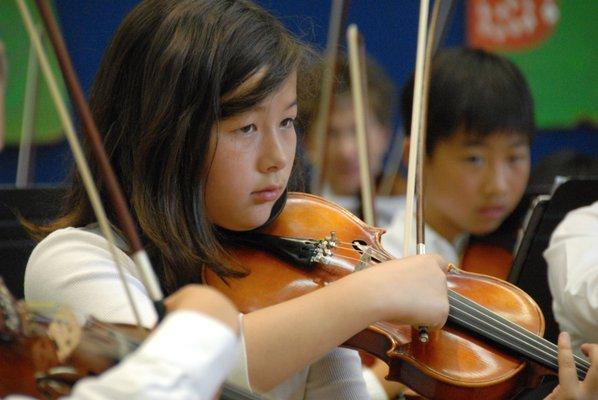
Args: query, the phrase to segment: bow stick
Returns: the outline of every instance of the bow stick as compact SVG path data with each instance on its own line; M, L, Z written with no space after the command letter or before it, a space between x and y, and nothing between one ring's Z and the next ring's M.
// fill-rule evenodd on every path
M30 184L31 176L31 166L32 144L36 106L37 106L37 101L39 77L39 65L33 44L31 44L29 50L24 101L20 143L19 148L15 186L18 188L25 188ZM41 34L39 28L36 26L37 35Z
M433 15L430 24L430 32L429 36L432 40L428 39L426 26L428 18L429 0L422 0L420 8L414 88L411 125L409 164L408 173L405 216L403 257L411 255L411 240L414 209L414 197L417 203L416 224L416 254L425 254L425 239L424 232L425 228L423 204L423 165L425 153L425 135L427 115L427 96L429 84L431 58L436 26L441 1L437 0L434 5ZM422 326L419 330L419 337L422 342L428 342L428 335L427 328Z
M323 189L324 174L326 162L327 134L329 123L329 117L334 104L334 82L340 66L338 62L338 57L340 49L341 33L346 24L349 0L334 0L331 9L330 21L322 80L322 88L317 116L314 122L313 127L314 146L310 187L312 193L320 195Z
M107 192L113 204L120 227L126 237L132 253L132 258L137 266L151 298L155 301L161 300L163 295L147 255L141 244L141 241L137 233L133 219L128 209L127 203L114 172L109 162L103 146L102 140L85 99L74 70L63 39L60 33L55 19L46 1L42 0L35 0L54 48L69 91L85 127L84 131L90 143L91 149L99 166L102 177L107 188Z
M361 183L360 188L364 221L371 226L376 226L376 217L374 201L374 190L369 163L369 152L367 128L367 123L369 116L369 104L367 98L367 81L365 57L365 47L363 39L356 25L352 24L348 27L347 36L350 74L351 78L351 88L353 100L358 150L359 170Z
M434 6L428 34L428 38L432 39L431 48L432 55L426 57L431 60L436 53L445 34L454 9L455 4L454 0L438 0L439 4ZM401 164L402 158L402 147L400 143L404 137L401 129L397 128L392 140L390 147L388 159L385 164L381 180L379 191L380 196L390 196Z

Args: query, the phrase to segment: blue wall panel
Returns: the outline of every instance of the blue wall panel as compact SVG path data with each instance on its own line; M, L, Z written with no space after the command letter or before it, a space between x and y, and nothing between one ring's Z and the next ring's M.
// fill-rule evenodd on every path
M356 22L364 35L368 52L376 58L399 87L414 68L419 1L378 0L374 2L365 0L353 0L350 5L349 22ZM74 65L84 90L88 92L105 47L123 17L138 2L130 0L109 1L105 0L55 0L55 4ZM328 1L259 0L258 2L277 16L299 37L321 49L325 46L330 5ZM570 147L591 154L598 154L598 134L593 129L540 133L533 147L534 162L541 156L563 147ZM70 156L66 143L62 142L55 145L37 148L35 181L41 183L53 183L62 181L67 173ZM443 45L453 46L464 43L464 2L459 0ZM17 149L9 148L0 153L0 183L9 183L14 181L17 153Z

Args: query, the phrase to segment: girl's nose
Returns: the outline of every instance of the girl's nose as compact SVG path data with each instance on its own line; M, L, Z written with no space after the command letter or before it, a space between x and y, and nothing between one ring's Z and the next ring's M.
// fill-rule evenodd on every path
M283 139L282 134L273 129L270 132L264 133L260 158L259 163L259 169L263 172L275 172L286 167L289 162L289 149L287 149L288 143Z

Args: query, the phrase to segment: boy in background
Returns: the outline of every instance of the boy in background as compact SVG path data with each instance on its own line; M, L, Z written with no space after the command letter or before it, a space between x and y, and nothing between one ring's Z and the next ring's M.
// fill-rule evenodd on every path
M347 61L343 59L341 69L335 80L333 106L330 113L325 156L325 168L323 172L323 196L341 205L357 215L362 217L360 190L361 183L359 173L358 150L349 66ZM372 58L366 60L367 96L369 105L367 126L370 172L376 188L381 177L385 154L389 148L393 133L396 99L396 87L380 66ZM379 197L376 202L377 225L385 227L390 223L396 204L397 195L404 195L404 180L399 176L395 181L390 196ZM313 157L315 152L315 136L312 123L317 113L321 96L317 95L307 99L307 103L302 104L301 120L306 122L303 130L307 133L306 142L308 154ZM319 62L311 73L321 74L324 64Z

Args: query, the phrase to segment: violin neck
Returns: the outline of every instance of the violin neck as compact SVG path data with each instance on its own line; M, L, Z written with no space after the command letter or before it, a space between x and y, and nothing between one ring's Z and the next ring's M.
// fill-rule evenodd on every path
M521 356L535 361L553 371L558 371L558 354L556 345L508 320L494 312L449 289L449 322L492 341ZM579 379L584 379L589 368L589 362L578 356L574 356Z

